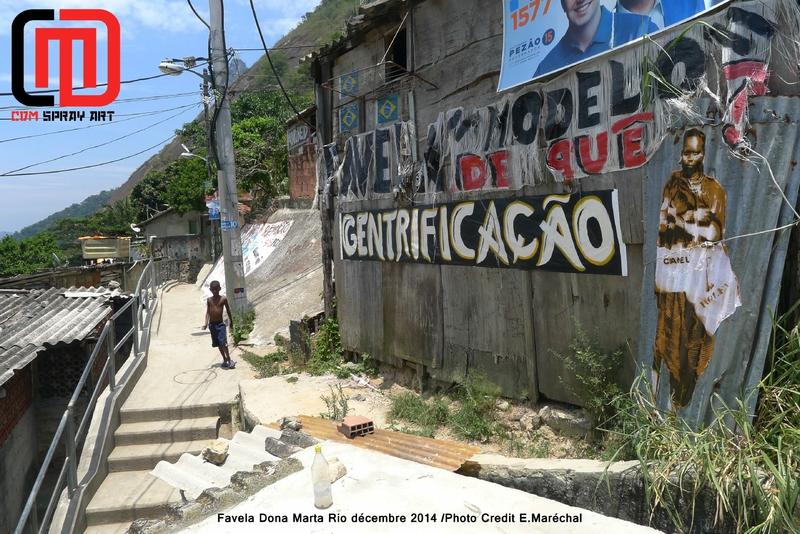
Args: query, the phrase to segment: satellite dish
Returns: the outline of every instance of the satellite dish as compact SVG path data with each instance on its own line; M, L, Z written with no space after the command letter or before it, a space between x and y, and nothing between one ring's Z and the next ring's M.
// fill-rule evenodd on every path
M133 223L131 223L130 226L131 230L138 234L139 233L142 231L141 228L140 228Z

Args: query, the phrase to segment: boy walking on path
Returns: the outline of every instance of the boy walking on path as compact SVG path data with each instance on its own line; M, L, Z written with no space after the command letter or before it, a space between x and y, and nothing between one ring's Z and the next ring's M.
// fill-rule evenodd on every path
M207 299L207 309L203 329L208 328L212 338L212 347L217 347L223 359L222 368L229 369L235 368L236 362L230 358L227 342L226 327L223 321L223 308L227 313L231 328L233 328L233 319L229 304L226 297L220 295L221 286L218 281L211 281L210 288L213 296Z

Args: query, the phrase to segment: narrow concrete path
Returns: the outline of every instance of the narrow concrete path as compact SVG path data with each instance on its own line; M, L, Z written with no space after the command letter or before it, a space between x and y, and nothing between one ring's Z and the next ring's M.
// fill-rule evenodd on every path
M239 391L238 385L241 380L253 377L253 371L238 356L239 350L232 350L232 356L239 364L235 370L221 369L222 360L217 349L212 348L208 332L202 330L205 310L202 292L196 285L171 283L165 288L154 318L147 367L121 410L121 424L115 433L115 448L109 457L109 473L87 508L87 532L123 532L134 519L160 516L168 505L182 499L179 491L149 473L161 461L176 462L184 453L197 454L212 440L218 436L220 414L228 411Z

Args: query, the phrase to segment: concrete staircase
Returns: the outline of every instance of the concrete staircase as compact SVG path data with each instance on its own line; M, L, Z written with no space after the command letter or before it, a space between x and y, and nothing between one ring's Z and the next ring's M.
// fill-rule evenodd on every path
M219 404L171 408L127 409L124 405L121 411L121 423L115 434L115 447L108 459L109 473L88 506L86 512L88 533L108 533L125 532L132 521L139 518L161 517L169 504L181 501L180 491L149 473L161 461L175 462L184 454L199 454L208 443L217 438L219 427Z

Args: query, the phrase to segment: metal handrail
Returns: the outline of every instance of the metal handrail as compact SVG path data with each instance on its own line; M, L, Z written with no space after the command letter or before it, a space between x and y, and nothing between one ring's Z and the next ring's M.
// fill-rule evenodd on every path
M121 382L117 383L116 356L129 339L133 338L133 366L139 363L145 356L149 347L150 328L155 307L157 303L157 289L156 272L152 259L143 270L132 298L108 319L100 334L62 417L16 527L14 534L22 534L28 530L41 533L48 532L58 502L65 487L71 504L73 499L79 498L96 473L88 473L79 483L77 478L78 450L82 448L84 435L88 431L99 395L107 388L111 393L126 385L130 376L123 376ZM66 455L40 524L36 506L43 482L52 464L54 455L60 444L64 446ZM76 430L76 405L81 393L89 378L97 357L105 345L106 361L90 396L88 404ZM118 343L115 339L115 321L133 307L133 326L124 334ZM65 526L74 524L74 507L69 506ZM104 422L109 423L110 414L105 414ZM97 442L105 439L106 435L98 435ZM73 517L68 516L73 510ZM108 424L103 426L108 430Z

